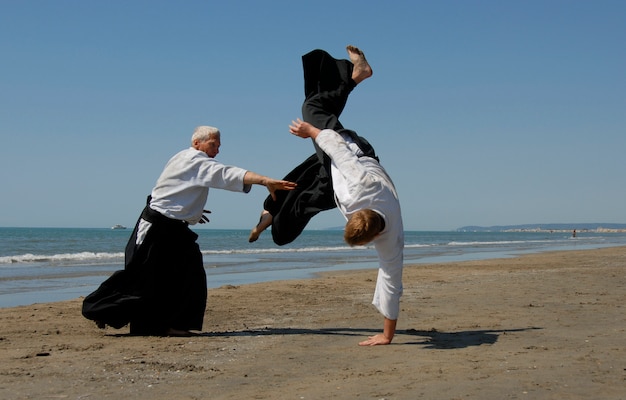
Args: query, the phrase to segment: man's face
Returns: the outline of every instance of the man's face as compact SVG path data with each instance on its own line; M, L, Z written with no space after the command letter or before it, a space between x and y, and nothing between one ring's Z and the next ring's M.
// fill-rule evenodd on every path
M219 148L221 144L219 136L211 136L208 140L204 141L200 141L195 145L196 149L205 152L209 157L214 158L219 152Z

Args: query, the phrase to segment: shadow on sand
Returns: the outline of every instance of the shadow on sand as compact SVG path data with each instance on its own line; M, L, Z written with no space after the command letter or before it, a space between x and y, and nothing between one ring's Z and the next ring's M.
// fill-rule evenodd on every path
M509 333L530 331L543 328L531 327L527 328L488 330L469 330L454 332L443 332L435 329L425 330L408 329L396 331L395 341L391 344L400 345L420 345L427 349L457 349L496 343L500 335ZM193 333L193 337L242 337L284 335L325 335L330 336L334 335L359 337L377 334L381 330L352 328L327 328L315 329L293 328L264 328L262 329L251 329L238 331ZM116 336L132 336L128 334L117 334Z

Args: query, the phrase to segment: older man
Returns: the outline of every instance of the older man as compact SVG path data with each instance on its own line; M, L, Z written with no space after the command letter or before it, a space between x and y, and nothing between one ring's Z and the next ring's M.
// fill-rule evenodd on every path
M200 126L195 129L191 139L191 147L179 152L169 160L159 178L126 246L125 269L117 272L103 283L98 290L86 297L83 304L83 316L97 322L100 327L107 325L118 328L130 323L130 334L145 335L190 335L192 330L201 330L207 297L206 277L201 253L196 241L197 235L187 226L208 221L204 208L210 188L222 189L248 193L254 184L266 186L273 198L278 190L293 190L297 184L288 181L272 179L238 167L224 165L215 159L220 149L220 130L209 126Z

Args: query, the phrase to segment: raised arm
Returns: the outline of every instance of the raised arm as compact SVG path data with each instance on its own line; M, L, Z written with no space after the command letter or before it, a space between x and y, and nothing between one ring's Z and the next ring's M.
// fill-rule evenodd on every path
M290 132L296 136L303 138L312 138L314 141L321 130L315 127L309 123L305 122L298 118L296 121L292 121L291 125L289 127Z

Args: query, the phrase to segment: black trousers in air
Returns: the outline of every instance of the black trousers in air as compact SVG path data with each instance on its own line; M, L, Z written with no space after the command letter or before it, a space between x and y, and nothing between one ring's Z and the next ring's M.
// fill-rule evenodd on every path
M272 213L273 221L271 229L273 241L278 245L284 245L292 242L300 235L312 217L323 211L336 207L330 171L330 158L314 143L315 153L287 174L284 179L298 183L297 189L290 191L278 191L276 201L268 196L264 203L264 209ZM302 56L305 90L305 98L302 108L303 120L320 129L331 129L339 133L348 134L367 156L375 157L375 151L368 142L353 131L344 128L339 119L351 92L357 84L351 79L353 64L347 60L337 60L322 50L314 50Z

